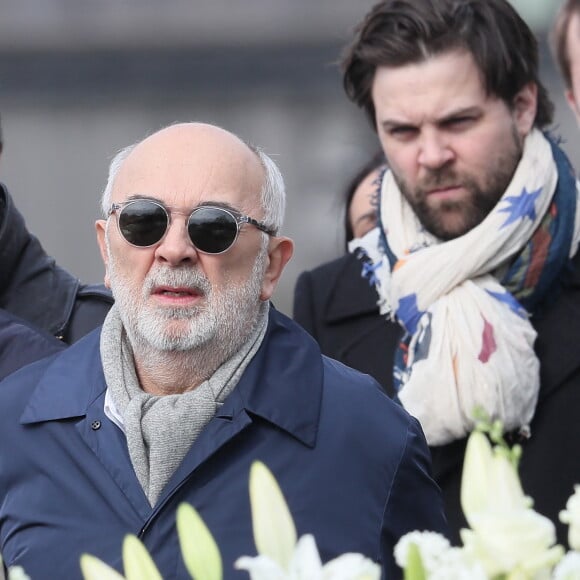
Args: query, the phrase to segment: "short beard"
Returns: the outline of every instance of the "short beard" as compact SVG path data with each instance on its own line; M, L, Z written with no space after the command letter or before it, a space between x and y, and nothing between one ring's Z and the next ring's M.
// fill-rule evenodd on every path
M149 352L153 351L170 353L189 352L202 349L207 350L208 360L225 360L239 349L256 327L261 309L260 293L267 260L267 244L263 244L246 283L233 282L225 277L222 288L218 293L202 272L190 266L177 268L167 267L158 268L150 272L144 282L140 295L137 299L119 275L115 259L109 253L109 262L111 285L121 319L133 348L137 352ZM159 285L194 288L204 297L203 303L189 308L148 308L146 304L151 295L151 290Z
M512 135L513 140L510 149L495 157L489 165L488 174L478 181L472 177L458 174L451 168L447 166L431 171L428 177L413 192L403 178L393 172L393 176L402 194L407 200L423 227L429 232L441 240L446 241L462 236L480 224L497 204L510 184L523 152L523 145L514 125ZM453 185L460 183L471 194L469 199L457 201L447 200L434 207L429 204L426 191ZM460 224L451 227L445 217L451 217L455 213Z

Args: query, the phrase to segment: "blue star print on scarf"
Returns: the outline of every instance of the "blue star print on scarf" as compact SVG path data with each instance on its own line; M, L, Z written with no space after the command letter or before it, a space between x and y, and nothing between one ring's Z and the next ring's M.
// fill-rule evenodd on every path
M509 205L498 210L500 212L504 212L509 214L506 220L502 225L501 229L520 219L527 217L533 222L536 218L535 203L541 192L542 188L536 190L528 193L525 187L524 188L519 196L511 196L505 197L503 201Z

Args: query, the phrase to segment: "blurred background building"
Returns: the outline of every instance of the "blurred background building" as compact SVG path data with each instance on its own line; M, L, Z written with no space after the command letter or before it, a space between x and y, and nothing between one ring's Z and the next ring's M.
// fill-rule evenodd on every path
M104 272L96 246L93 223L99 215L99 196L105 183L109 161L119 149L174 121L196 120L218 124L259 145L275 158L285 175L288 193L288 208L285 232L296 240L296 253L274 298L278 308L289 314L296 275L342 253L342 188L350 176L379 146L362 113L345 99L336 61L353 28L375 0L316 0L307 3L290 0L210 0L3 0L0 15L0 104L5 144L0 166L0 180L6 183L32 230L56 259L86 282L101 282ZM542 51L542 76L555 99L557 112L555 132L564 138L564 147L578 167L580 135L562 97L563 88L548 52L546 32L560 0L513 0L519 10L538 33Z

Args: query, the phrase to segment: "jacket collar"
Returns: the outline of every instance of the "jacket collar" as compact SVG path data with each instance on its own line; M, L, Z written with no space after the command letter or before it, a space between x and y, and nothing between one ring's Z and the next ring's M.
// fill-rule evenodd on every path
M88 406L106 390L100 354L100 328L95 330L51 360L33 392L20 420L24 424L86 416Z
M312 337L291 320L271 307L267 332L261 346L233 392L238 394L244 408L249 414L258 416L282 429L307 445L315 446L322 400L323 372L322 357L318 346Z
M295 323L271 307L266 335L258 351L246 369L237 386L218 413L222 417L230 413L234 419L243 409L250 415L257 416L275 425L309 446L315 446L322 396L323 369L320 351L314 340ZM90 406L103 395L106 387L99 350L100 328L67 349L49 364L33 393L21 417L21 422L25 424L85 416Z
M378 313L378 296L375 290L362 275L362 264L353 254L347 254L333 262L332 273L327 283L331 290L328 295L324 308L324 320L328 323L335 323L353 317Z

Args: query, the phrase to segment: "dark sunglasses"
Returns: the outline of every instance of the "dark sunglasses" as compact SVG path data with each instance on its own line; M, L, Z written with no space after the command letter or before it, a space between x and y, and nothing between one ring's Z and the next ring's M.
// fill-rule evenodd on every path
M238 236L241 224L248 223L271 236L276 233L263 223L229 209L212 206L199 206L193 210L187 219L187 227L189 236L196 249L206 254L219 254L228 250L235 242ZM171 213L180 213L171 211L159 202L146 199L135 199L125 202L111 205L108 216L116 212L119 232L128 243L134 246L143 248L153 246L161 242L168 230L171 222Z

